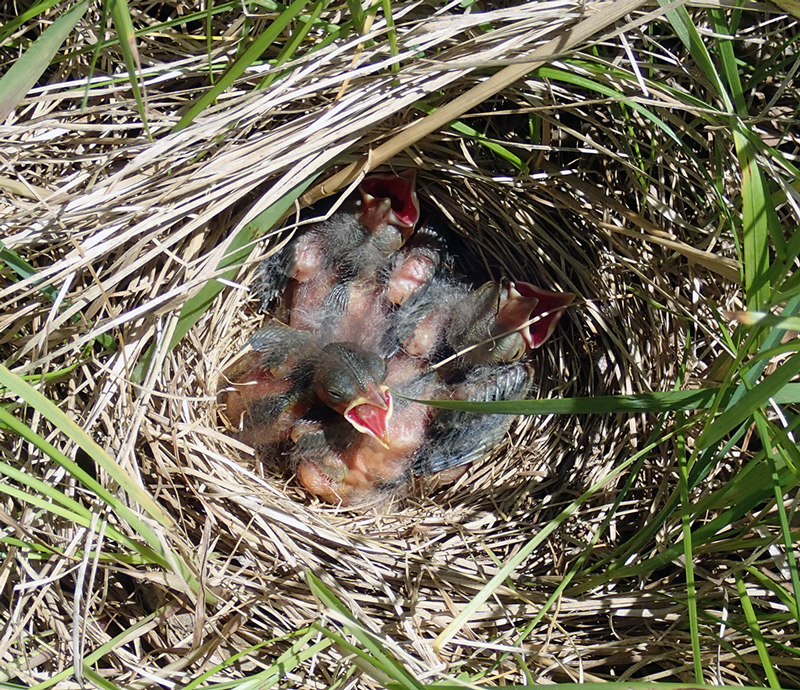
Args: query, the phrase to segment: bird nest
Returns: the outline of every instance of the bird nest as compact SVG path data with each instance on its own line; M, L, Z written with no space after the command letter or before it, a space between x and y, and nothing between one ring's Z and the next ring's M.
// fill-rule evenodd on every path
M156 63L158 36L142 69L152 141L148 139L126 83L93 85L87 111L77 109L86 81L62 61L2 128L19 186L5 182L3 243L37 270L32 278L3 282L2 358L89 434L170 519L152 528L208 591L201 597L169 562L161 569L127 557L54 580L36 602L24 587L3 601L16 625L57 630L47 649L19 677L40 681L73 661L71 591L91 591L84 610L86 651L129 631L102 663L116 682L145 684L222 664L214 679L235 678L271 665L314 620L336 627L346 618L319 595L330 590L361 629L371 632L414 676L487 672L516 681L610 676L688 663L684 655L658 667L676 607L638 586L562 597L545 622L524 630L595 535L603 533L602 551L627 539L659 509L675 482L671 440L653 446L654 415L552 415L516 418L504 440L454 484L420 491L379 509L353 510L318 502L228 432L217 399L222 373L268 316L253 289L261 260L327 210L318 198L345 196L368 170L416 171L421 207L455 243L458 269L471 276L518 280L578 295L547 344L529 356L536 376L533 397L547 399L667 390L708 370L719 348L711 339L686 331L711 303L737 306L733 241L707 227L698 201L714 193L699 157L669 146L668 136L639 115L622 120L619 100L645 98L638 81L592 68L648 46L652 71L694 88L645 32L660 19L638 14L640 3L540 2L470 13L451 3L423 21L425 8L407 2L394 18L398 47L392 52L381 20L361 39L333 42L280 68L243 75L215 104L176 130L187 99L199 97L209 55L188 51L174 74ZM325 687L353 672L346 647L338 643L308 651L321 633L300 650L286 681L295 687ZM5 450L25 471L95 507L99 520L127 529L29 444L6 432ZM79 563L90 546L81 526L7 508L21 526ZM526 69L416 138L414 128L500 72L526 64ZM72 459L77 449L39 410L20 408L17 414ZM648 107L675 123L694 116L649 80ZM77 454L80 461L131 508L137 494ZM622 495L622 461L642 457L644 466ZM561 77L566 74L602 82L605 94ZM468 623L445 630L471 601ZM499 572L505 575L484 598L475 598ZM17 637L9 636L2 653L19 653ZM545 524L553 526L534 549L530 541ZM273 639L234 664L235 653ZM228 55L229 46L215 44L212 61ZM91 42L89 20L74 40ZM370 669L355 685L374 683ZM272 87L251 88L272 74ZM580 52L602 37L594 52ZM616 509L610 532L604 521ZM39 567L20 577L29 583Z

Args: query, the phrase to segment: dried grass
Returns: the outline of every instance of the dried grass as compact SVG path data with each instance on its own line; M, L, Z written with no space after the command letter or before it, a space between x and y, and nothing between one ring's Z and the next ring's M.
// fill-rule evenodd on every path
M0 355L18 375L52 376L37 386L94 437L174 517L177 527L161 533L220 599L212 606L159 572L121 565L87 569L84 645L90 651L139 620L144 623L106 659L105 675L119 685L139 687L196 675L245 648L271 638L284 638L213 674L218 682L267 667L291 642L284 637L321 617L304 572L314 572L420 681L488 670L484 684L526 682L525 666L539 682L691 678L690 644L683 626L682 569L671 565L654 587L644 579L563 597L521 644L517 637L595 534L618 496L625 498L593 553L596 560L633 534L660 508L677 483L670 437L653 449L629 491L618 494L627 476L612 471L651 441L653 415L530 418L516 422L506 442L453 486L364 514L313 503L295 484L259 464L250 450L226 434L214 401L220 373L264 317L250 291L257 264L299 221L294 215L278 234L259 240L231 284L172 351L167 347L182 306L213 277L234 236L259 214L310 176L356 162L421 118L413 103L444 104L487 78L483 65L511 65L607 3L552 1L465 14L453 2L430 17L426 4L405 4L396 17L399 55L389 54L381 20L363 40L342 40L279 69L292 71L264 91L251 88L270 71L250 72L184 130L170 131L207 76L207 58L196 35L177 41L154 35L139 42L152 141L147 141L126 81L93 79L84 108L88 54L60 63L2 126L2 242L36 267L36 276L0 288ZM654 391L704 378L723 348L711 329L688 324L714 323L706 304L739 308L733 242L706 225L707 201L716 192L701 166L710 141L698 130L694 160L635 112L625 121L616 100L532 72L461 119L527 161L532 174L524 175L480 142L441 127L389 161L394 169L417 168L422 205L463 238L462 263L477 260L491 277L508 276L579 294L552 343L534 356L539 398ZM0 638L0 656L25 683L42 681L76 660L71 642L75 581L67 573L91 543L77 526L41 520L36 510L18 512L7 503L8 524L62 550L65 557L29 565L9 551L20 585L4 602L11 623ZM665 87L634 90L629 82L590 72L591 50L583 74L615 86L677 127L688 127L694 115L669 89L701 90L682 61L642 26L622 23L598 45L599 54L622 65L645 56ZM485 603L437 658L431 643L459 611L538 530L585 490L602 485ZM282 681L286 687L329 687L351 668L345 650L330 647L296 667ZM9 434L2 452L51 484L65 482L64 474ZM213 16L212 60L230 59L240 18L231 11ZM721 682L744 682L743 657L722 649L715 663ZM76 452L36 413L25 421L71 456ZM155 341L153 363L142 383L134 383L133 368ZM86 18L70 49L91 46L96 18ZM530 113L541 119L542 145L525 145ZM728 586L702 594L724 610ZM366 674L336 687L376 687ZM111 335L119 350L104 352L95 339ZM633 150L656 164L645 170L630 156ZM53 304L41 292L44 284L59 291ZM716 152L735 171L732 151ZM578 59L585 43L567 52ZM24 650L28 634L39 646Z

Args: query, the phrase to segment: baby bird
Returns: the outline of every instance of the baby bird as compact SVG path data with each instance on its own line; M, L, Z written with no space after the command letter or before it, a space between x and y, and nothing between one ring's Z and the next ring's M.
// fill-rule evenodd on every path
M409 238L419 217L419 206L415 188L415 172L411 170L400 175L378 174L366 176L359 186L359 200L334 214L327 220L313 227L264 261L259 269L260 292L265 308L282 297L284 312L291 310L290 325L316 332L343 298L339 295L324 309L319 309L337 283L347 283L362 277L374 275L378 265L385 260Z
M379 262L383 261L405 244L413 232L420 215L420 209L416 189L416 173L412 168L398 175L388 173L367 175L359 186L360 199L359 210L360 221L368 233L366 246L356 248L357 257L353 262L353 271L363 274L374 270Z
M429 399L490 402L525 398L532 386L532 370L522 357L546 342L575 295L544 290L522 281L488 282L476 289L454 274L445 243L436 231L426 225L414 233L420 214L414 170L400 174L380 173L366 176L358 186L358 197L265 260L260 267L260 289L265 308L279 302L278 312L289 325L273 322L250 338L251 352L230 376L233 382L221 395L230 421L240 430L240 439L256 446L275 446L305 489L325 502L347 506L381 503L396 492L407 492L417 478L434 477L450 482L501 440L513 419L512 415L471 413L432 408L414 400Z
M390 443L386 445L377 442L374 438L354 433L344 425L334 422L303 430L292 453L300 482L312 493L324 501L345 506L381 503L395 491L407 489L414 455L426 440L426 431L433 408L407 398L431 398L440 394L442 387L435 374L428 372L421 373L419 364L407 357L390 362L387 380L393 391L400 394L394 405L394 412L389 422Z
M241 429L240 439L255 446L280 443L289 439L295 426L313 405L321 404L341 415L358 432L369 435L384 445L388 445L388 423L392 413L393 400L385 382L387 371L386 364L381 357L352 343L329 343L322 346L312 334L296 330L278 323L272 323L251 337L250 344L254 350L240 367L232 388L222 393L227 415L233 424Z
M574 300L574 294L550 292L522 282L511 282L504 284L488 282L477 289L457 308L447 333L448 342L455 351L461 353L458 365L462 367L515 361L531 350L539 347L549 338L567 306Z
M379 174L367 176L358 188L361 195L359 222L364 232L362 239L355 243L349 243L333 238L336 250L330 260L337 268L333 280L330 271L324 271L313 279L298 285L294 293L291 325L315 331L325 342L354 338L366 348L375 348L380 339L379 334L386 329L385 319L389 307L381 280L385 265L410 237L419 216L419 209L413 172L408 175L399 176Z
M434 475L443 482L453 481L465 471L468 465L482 456L501 440L513 419L512 415L475 413L433 408L406 398L471 400L485 402L524 398L531 386L532 372L527 363L516 363L479 367L469 372L462 381L448 389L435 375L429 372L407 379L393 389L400 394L389 427L391 442L388 447L380 445L371 437L356 434L340 423L321 424L301 435L293 452L299 480L307 490L325 502L346 506L379 504L391 496L409 491L413 478Z

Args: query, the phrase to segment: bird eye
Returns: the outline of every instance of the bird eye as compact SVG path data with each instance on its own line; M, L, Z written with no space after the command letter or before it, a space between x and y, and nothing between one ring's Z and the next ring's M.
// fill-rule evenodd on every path
M497 342L495 347L490 351L492 361L499 363L511 363L516 361L523 357L527 351L526 343L520 338L512 337L508 337Z
M510 359L509 357L508 362L514 362L520 359L526 352L527 347L524 341L512 352Z
M338 388L329 388L325 391L332 402L339 402L345 399L345 392Z

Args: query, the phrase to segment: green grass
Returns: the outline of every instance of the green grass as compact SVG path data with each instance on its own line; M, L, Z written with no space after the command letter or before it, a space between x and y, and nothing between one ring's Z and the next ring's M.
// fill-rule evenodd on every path
M212 423L183 417L161 437L143 434L118 457L82 427L81 405L102 395L107 360L118 352L119 340L106 333L81 352L54 363L28 340L96 283L77 275L47 273L52 262L87 250L84 237L51 249L49 235L0 249L1 289L25 294L2 314L11 326L15 308L32 320L0 343L0 430L4 438L0 475L2 506L3 608L14 609L16 578L49 577L48 564L93 566L113 583L120 574L156 584L166 601L150 613L129 603L130 592L106 590L109 607L125 604L119 619L98 605L89 612L90 647L79 661L83 676L98 687L129 687L126 663L143 648L132 644L179 610L195 616L196 628L158 668L164 678L188 688L288 687L318 670L319 685L338 688L364 674L377 686L457 688L553 682L552 665L573 669L570 654L587 661L586 674L558 688L586 685L613 688L797 687L800 586L796 495L800 479L798 434L800 296L796 150L765 136L759 106L781 84L791 102L790 61L776 54L751 68L747 31L769 30L751 10L680 6L649 22L649 39L585 46L535 69L523 80L475 105L483 114L461 113L429 138L409 142L410 160L445 176L473 164L488 180L526 190L542 149L642 218L663 221L683 244L712 252L729 246L740 268L741 299L716 305L716 292L707 287L698 302L663 288L687 263L682 252L660 254L644 278L632 270L630 297L677 324L673 373L648 391L544 398L491 404L440 402L439 406L582 421L588 425L601 416L642 423L600 477L554 490L546 521L514 524L513 550L478 539L471 545L495 567L454 573L455 584L443 582L437 625L404 639L375 622L425 616L408 592L387 594L366 571L364 584L278 558L242 586L251 559L259 515L240 516L241 503L224 515L211 494L170 492L173 474L153 469L172 459L179 477L192 446L180 446L187 427ZM141 131L155 144L298 75L309 58L340 41L354 43L347 60L386 61L375 77L396 79L412 68L429 68L438 53L408 50L401 5L330 2L248 3L249 17L238 3L222 3L169 20L147 20L140 8L114 0L98 7L79 1L63 12L53 3L36 3L0 29L6 72L0 80L0 117L28 117L26 96L73 61L84 60L86 78L103 64L120 68L86 90L86 104L98 101L104 88L124 83ZM159 319L133 324L150 335L116 376L140 387L157 365L170 371L168 397L202 365L185 353L215 347L203 330L234 280L245 274L255 241L277 227L311 185L334 171L310 166L305 179L234 235L225 234L280 178L252 190L206 237L229 241L227 253L208 266L208 281L168 310L173 328L159 331ZM676 661L671 667L660 653L634 663L639 643L617 647L631 659L592 666L594 644L578 626L559 627L564 603L644 593L659 604L649 622ZM0 650L2 687L56 687L76 673L62 648L58 663L26 669L27 658L50 658L54 625L37 611L36 625L20 625ZM157 40L194 49L208 60L179 97L144 88L143 65L165 75ZM552 189L531 187L548 210L569 196L575 205L558 208L581 249L592 206L565 174ZM275 637L248 619L247 605L283 599L287 612L296 599L315 604L272 622L283 633ZM214 247L199 243L181 257L167 252L131 279L155 280L165 265L207 260ZM406 112L435 115L466 87L422 95ZM334 562L374 548L361 532L340 551L321 539L315 546ZM398 553L396 566L412 583L423 560L435 579L441 565L434 557ZM54 330L49 349L68 348L77 331L91 329L97 313ZM68 628L74 581L64 579L63 599L46 601ZM103 292L112 315L142 306L115 289ZM370 152L375 141L354 140L337 161L346 165ZM614 612L598 611L583 623L612 637ZM198 166L214 149L204 141L188 162L159 159L164 166ZM494 14L467 38L485 38L506 25ZM545 573L534 559L551 547L559 570ZM794 50L798 29L785 18L783 50ZM645 243L616 246L623 268ZM575 638L574 647L545 645L553 630ZM224 645L231 629L250 642L232 654ZM123 271L131 262L109 254L97 267ZM724 652L733 673L719 681L715 658ZM658 188L675 204L666 211L651 201ZM223 146L242 134L232 125L213 144ZM78 447L93 460L94 474L74 459ZM491 111L516 108L520 118L510 123ZM321 113L349 82L331 85ZM156 396L154 415L169 421L168 406ZM483 611L496 606L498 625L484 624ZM191 21L203 25L189 40L181 32ZM580 150L596 143L602 165ZM364 39L377 21L386 21L381 34ZM71 530L99 541L60 538ZM275 126L296 114L287 103ZM798 109L788 107L784 117L797 126ZM145 142L124 159L126 164L151 145ZM95 43L76 40L90 26ZM500 69L479 64L481 79ZM596 238L620 238L605 226ZM713 351L699 368L689 360ZM415 526L403 533L414 546ZM35 319L25 309L38 299ZM459 525L447 538L469 533ZM225 25L233 27L222 50Z

